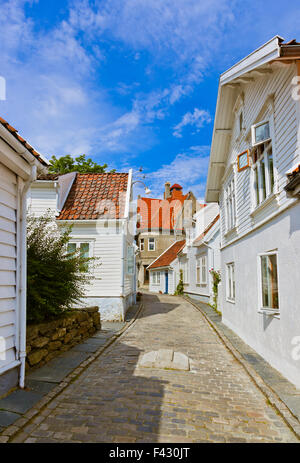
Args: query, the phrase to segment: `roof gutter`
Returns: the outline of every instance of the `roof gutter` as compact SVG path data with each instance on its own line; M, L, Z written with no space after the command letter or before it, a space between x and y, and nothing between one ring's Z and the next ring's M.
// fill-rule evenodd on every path
M32 165L35 165L39 172L48 173L48 167L43 165L41 162L36 159L34 155L33 155L25 148L2 124L0 124L0 135L10 147L22 157L29 163Z

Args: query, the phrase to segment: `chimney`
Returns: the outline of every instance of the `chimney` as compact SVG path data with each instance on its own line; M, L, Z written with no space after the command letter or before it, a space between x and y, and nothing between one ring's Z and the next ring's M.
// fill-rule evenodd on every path
M170 188L171 184L170 182L166 182L165 185L164 199L168 199L171 195Z

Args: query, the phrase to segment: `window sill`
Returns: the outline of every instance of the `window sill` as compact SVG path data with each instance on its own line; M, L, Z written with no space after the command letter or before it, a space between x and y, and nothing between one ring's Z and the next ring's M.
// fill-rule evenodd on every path
M227 231L226 232L224 235L225 239L226 238L230 236L234 233L237 232L237 224L236 226Z
M272 317L280 319L280 311L276 309L268 309L262 308L258 310L259 315L260 314L265 314L263 315L274 316Z
M278 193L273 193L267 197L264 201L257 206L250 212L250 216L253 217L258 213L261 211L268 205L274 201L278 201Z
M235 304L236 301L232 299L226 298L226 301L232 304Z

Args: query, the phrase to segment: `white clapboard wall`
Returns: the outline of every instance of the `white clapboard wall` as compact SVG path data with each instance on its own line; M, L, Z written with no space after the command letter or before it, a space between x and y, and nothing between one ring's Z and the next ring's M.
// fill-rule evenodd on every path
M16 230L17 208L17 180L16 175L0 163L0 370L15 361L15 351L16 309Z

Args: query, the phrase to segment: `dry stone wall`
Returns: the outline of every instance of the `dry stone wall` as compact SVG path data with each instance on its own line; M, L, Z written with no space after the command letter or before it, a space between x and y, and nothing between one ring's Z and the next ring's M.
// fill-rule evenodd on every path
M61 353L68 350L72 347L94 334L97 330L101 329L100 315L98 307L88 307L90 308L76 309L67 313L64 317L45 323L27 326L27 353L26 368L28 369L40 367Z

